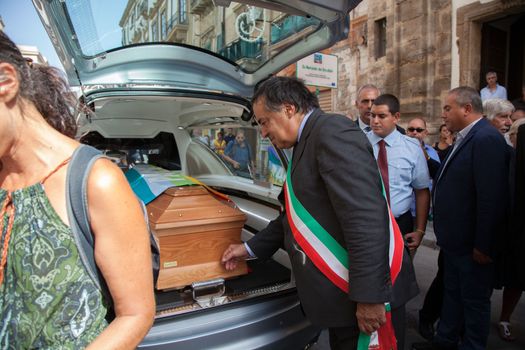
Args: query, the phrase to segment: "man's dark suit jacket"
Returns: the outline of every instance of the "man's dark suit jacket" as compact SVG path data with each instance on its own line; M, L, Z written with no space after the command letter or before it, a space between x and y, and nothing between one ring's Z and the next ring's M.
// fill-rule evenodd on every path
M434 228L438 244L445 252L456 255L463 255L472 254L474 248L489 256L494 257L498 252L501 242L498 241L498 234L505 225L505 218L508 201L508 184L509 154L504 137L484 118L475 124L465 138L454 152L450 151L436 174L436 180L433 190L433 201Z
M322 327L343 327L357 324L355 315L357 302L380 303L391 300L391 286L388 259L388 249L389 241L387 207L382 194L379 174L371 146L365 135L355 123L343 116L325 114L317 108L310 116L304 127L300 140L294 148L292 160L292 182L295 195L312 216L349 252L349 294L345 293L329 281L313 264L294 239L284 212L249 241L248 245L257 257L264 259L269 257L283 244L289 255L296 280L299 297L305 312L311 322Z

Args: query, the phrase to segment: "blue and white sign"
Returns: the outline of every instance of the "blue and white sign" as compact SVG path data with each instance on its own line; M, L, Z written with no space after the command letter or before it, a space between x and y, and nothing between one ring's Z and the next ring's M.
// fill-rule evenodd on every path
M314 54L306 57L297 62L296 70L297 78L302 79L306 85L309 85L322 87L337 88L338 74L338 57L334 55L330 55L319 53Z

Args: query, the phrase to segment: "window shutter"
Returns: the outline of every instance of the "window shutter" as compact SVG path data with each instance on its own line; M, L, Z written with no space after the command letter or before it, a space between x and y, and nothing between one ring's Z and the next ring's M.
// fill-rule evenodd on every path
M331 112L333 111L332 102L332 89L328 89L326 90L320 91L319 96L318 94L318 99L320 107L324 112Z

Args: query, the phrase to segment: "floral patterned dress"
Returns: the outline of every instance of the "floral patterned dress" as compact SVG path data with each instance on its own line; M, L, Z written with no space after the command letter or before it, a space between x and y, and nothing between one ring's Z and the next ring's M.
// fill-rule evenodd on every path
M7 251L3 282L0 286L0 349L80 349L85 347L99 335L107 325L105 318L107 308L101 293L88 274L80 258L71 229L62 221L48 200L43 185L39 183L10 193L14 213L8 210L2 217L0 247L4 247L10 214L14 218ZM0 205L9 202L8 193L0 188Z

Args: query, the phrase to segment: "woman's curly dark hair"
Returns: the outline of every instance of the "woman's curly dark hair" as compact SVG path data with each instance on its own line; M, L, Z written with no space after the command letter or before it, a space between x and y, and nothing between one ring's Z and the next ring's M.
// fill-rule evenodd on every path
M37 109L51 126L61 133L70 137L74 137L77 130L75 115L79 105L74 93L70 89L68 84L65 80L61 71L53 67L37 64L28 63L17 47L9 38L6 34L0 31L0 62L10 63L15 69L17 73L19 81L19 96L29 103L33 103Z

